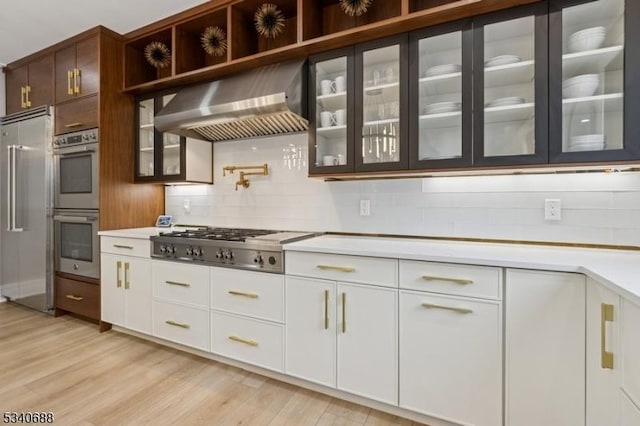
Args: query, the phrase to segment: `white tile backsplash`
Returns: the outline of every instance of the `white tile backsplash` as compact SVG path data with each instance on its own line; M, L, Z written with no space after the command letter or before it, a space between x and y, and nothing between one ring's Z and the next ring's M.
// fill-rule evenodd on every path
M166 211L174 216L174 222L206 225L295 230L349 232L544 241L553 241L640 246L640 174L630 173L599 174L593 173L457 177L329 182L307 177L307 134L293 135L218 143L214 145L214 185L175 186L166 188ZM258 165L269 164L269 176L250 176L251 187L235 189L238 172L222 177L222 168L227 165ZM559 198L562 202L562 220L558 222L544 222L544 202L545 198ZM359 216L359 203L361 199L371 200L371 216ZM190 200L191 212L184 211L184 200Z

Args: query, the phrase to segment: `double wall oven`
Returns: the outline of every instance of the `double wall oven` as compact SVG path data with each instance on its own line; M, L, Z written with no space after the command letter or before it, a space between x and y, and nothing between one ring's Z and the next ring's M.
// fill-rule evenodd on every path
M99 187L98 183L99 161L99 146L98 129L90 129L54 137L53 145L54 157L54 235L56 259L55 258L56 271L76 275L81 277L98 279L100 271L99 264L99 239L97 234L99 227Z

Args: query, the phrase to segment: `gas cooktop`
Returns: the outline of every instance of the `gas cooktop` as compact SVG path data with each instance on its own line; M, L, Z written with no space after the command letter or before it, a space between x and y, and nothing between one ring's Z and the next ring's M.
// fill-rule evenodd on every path
M199 228L201 229L173 231L151 237L152 242L151 257L168 260L253 270L276 273L284 273L284 259L282 245L318 235L313 233L282 231L259 229L227 228Z

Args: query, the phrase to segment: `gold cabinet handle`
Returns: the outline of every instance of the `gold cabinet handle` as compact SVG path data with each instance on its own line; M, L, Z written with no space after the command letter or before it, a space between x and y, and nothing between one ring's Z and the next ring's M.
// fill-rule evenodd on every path
M25 86L21 86L21 108L27 108L26 101L26 88Z
M185 329L189 329L190 327L190 325L186 323L181 323L171 320L166 320L165 323L172 326L179 327Z
M468 314L473 313L473 310L466 308L453 307L442 305L430 303L422 303L422 307L426 308L430 308L447 310L456 312L464 314Z
M169 285L185 287L190 287L190 285L191 284L187 283L172 281L168 281L168 280L164 282Z
M84 124L80 122L76 122L74 123L66 124L65 127L68 128L78 127L83 125Z
M113 247L116 248L127 249L131 249L131 251L134 247L133 246L129 246L125 245L114 244Z
M329 290L325 290L324 293L324 328L325 330L329 329L329 318L328 314L329 304Z
M76 301L81 301L85 298L78 296L76 296L71 294L67 294L65 297L68 299Z
M121 288L122 286L122 281L120 277L120 271L122 266L122 262L121 261L117 261L116 264L116 268L117 288Z
M232 335L227 337L229 338L227 339L255 347L259 344L257 341L243 338L238 336Z
M228 291L228 294L236 296L240 296L250 298L255 299L259 298L259 295L254 293L249 293L238 291L230 290L232 291Z
M80 94L81 88L81 73L80 69L76 68L74 68L74 93L76 94Z
M25 89L26 95L25 100L26 98L26 107L29 108L32 106L29 96L30 93L32 89L30 85L27 85Z
M67 93L70 95L73 95L74 93L72 86L73 71L72 70L68 70L67 74L68 84L68 89Z
M473 282L472 280L468 279L455 278L445 277L430 275L423 275L421 278L426 281L443 281L464 285L472 284Z
M129 262L125 262L124 267L125 290L128 290L130 287L129 275L130 276L129 270L130 266Z
M355 268L354 267L344 266L328 265L324 264L321 264L317 265L317 268L323 270L334 270L344 272L354 272Z
M601 306L601 364L602 368L609 369L614 369L614 353L606 351L606 322L614 322L614 305L602 303Z
M346 333L346 292L343 292L341 298L342 296L342 333Z

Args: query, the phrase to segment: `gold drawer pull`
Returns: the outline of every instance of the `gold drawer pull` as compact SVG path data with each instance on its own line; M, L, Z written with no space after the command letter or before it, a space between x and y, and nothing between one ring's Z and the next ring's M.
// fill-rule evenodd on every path
M166 323L166 324L182 328L187 329L191 328L190 327L190 325L186 323L180 323L172 320L168 320L164 322Z
M85 299L82 297L69 294L68 293L65 297L68 299L76 301L81 301Z
M236 296L240 296L249 298L256 299L260 296L259 295L254 293L249 293L237 291L230 290L232 291L228 291L228 294Z
M78 127L83 125L84 124L80 122L76 122L74 123L66 124L65 127L69 128Z
M231 336L229 336L228 339L234 341L246 344L247 345L255 347L258 346L258 342L254 340L246 339L233 335Z
M329 316L328 312L329 306L329 290L325 290L324 293L324 328L325 330L329 329Z
M448 310L464 314L468 314L473 313L473 310L466 308L453 307L441 305L430 303L422 303L422 306L426 308L432 308L439 309Z
M124 267L125 290L127 290L130 288L129 273L129 266L130 266L129 262L125 262Z
M424 275L421 277L423 280L430 281L443 281L450 282L462 285L466 285L474 283L473 282L473 281L469 279L454 278L444 277L429 275Z
M132 249L135 247L131 246L116 244L114 244L113 247L115 248L128 249Z
M73 95L74 93L74 89L73 91L72 84L73 72L72 70L68 70L67 75L68 90L67 91L68 95Z
M346 292L343 292L342 295L342 333L346 333Z
M606 351L606 322L613 322L614 318L614 305L602 303L601 306L601 367L607 369L614 369L614 353Z
M26 88L25 86L21 86L21 108L27 108L26 97Z
M80 77L81 79L81 70L76 68L73 70L74 86L74 90L73 90L75 94L80 94L81 88L80 86L81 82Z
M340 266L330 265L320 264L316 267L322 270L334 270L344 272L355 272L355 268L354 267L346 266Z
M32 106L31 102L29 98L29 93L30 93L32 89L31 86L27 85L25 89L26 89L25 94L25 98L26 102L25 104L27 108L30 108Z
M186 287L190 287L190 285L189 283L185 283L173 281L165 281L166 284L176 286Z
M122 267L122 263L121 261L117 261L116 264L116 272L117 284L117 288L121 288L122 286L122 281L120 277L120 272Z

